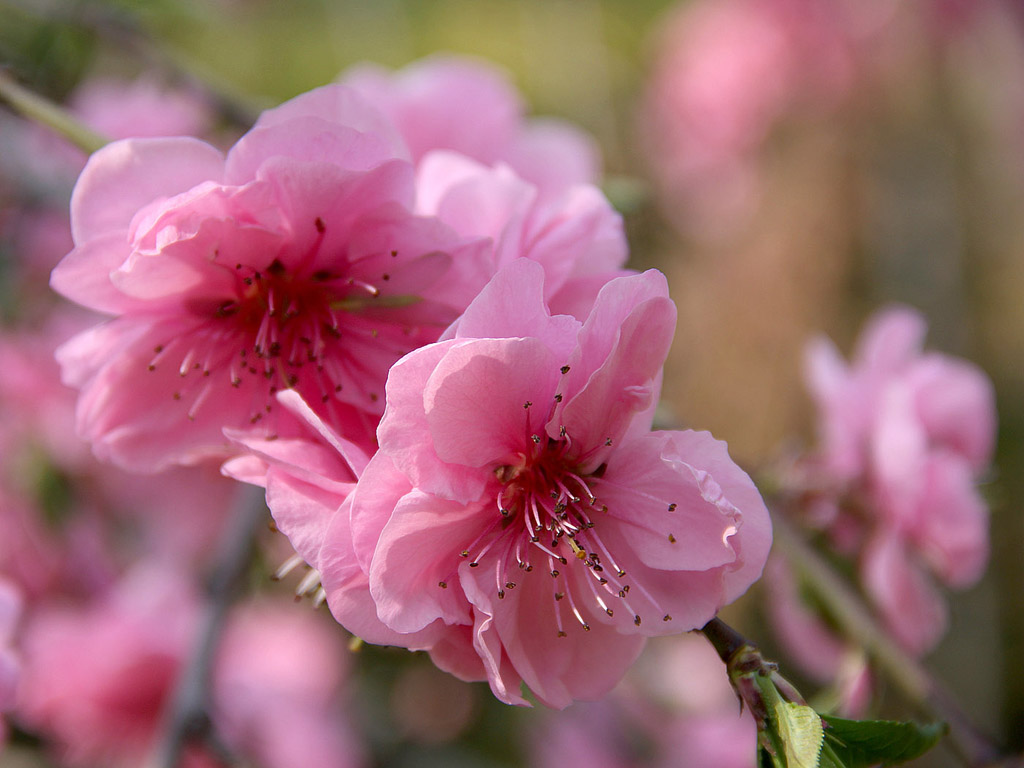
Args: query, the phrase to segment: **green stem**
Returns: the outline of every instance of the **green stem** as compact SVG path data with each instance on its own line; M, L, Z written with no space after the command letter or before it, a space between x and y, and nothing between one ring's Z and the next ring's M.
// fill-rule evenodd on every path
M90 154L109 143L108 139L81 123L66 110L54 103L20 85L8 72L0 69L0 97L24 117L49 127L67 139L76 146Z

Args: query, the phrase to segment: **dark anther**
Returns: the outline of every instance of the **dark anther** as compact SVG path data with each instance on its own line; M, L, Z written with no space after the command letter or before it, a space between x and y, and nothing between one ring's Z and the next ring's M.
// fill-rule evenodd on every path
M634 623L637 627L641 625L641 618L638 614L634 616Z
M563 375L568 373L570 371L570 367L569 365L565 365L561 367L560 371Z
M447 587L447 583L444 581L440 581L439 583L439 587L443 589L446 589Z
M677 503L670 503L668 507L668 511L670 512L675 511L677 507Z

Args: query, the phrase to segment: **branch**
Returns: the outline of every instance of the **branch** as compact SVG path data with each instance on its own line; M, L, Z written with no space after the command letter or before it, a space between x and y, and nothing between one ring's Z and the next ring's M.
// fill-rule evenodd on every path
M186 744L199 740L214 741L210 716L210 689L216 652L228 609L240 590L242 580L250 560L253 538L265 516L264 489L248 486L240 486L231 518L224 530L208 585L208 597L192 653L185 668L181 672L175 691L164 714L160 740L146 764L148 768L178 768Z
M94 131L79 121L62 107L22 86L7 72L0 67L0 98L7 102L12 108L26 118L49 127L67 139L77 147L90 154L109 143L109 139Z

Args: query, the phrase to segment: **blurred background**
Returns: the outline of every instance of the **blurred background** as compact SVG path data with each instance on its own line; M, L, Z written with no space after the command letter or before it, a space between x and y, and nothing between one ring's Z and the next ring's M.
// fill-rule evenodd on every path
M476 56L502 67L521 92L531 114L563 117L592 133L603 151L606 193L624 216L634 267L663 269L680 312L677 336L665 377L662 423L710 430L753 475L814 443L813 412L802 379L802 348L812 336L827 333L847 355L865 318L891 301L915 305L930 321L929 347L968 358L986 370L995 383L1000 422L998 455L985 491L991 506L992 559L985 579L970 590L952 595L950 632L925 661L986 732L1019 754L1024 748L1024 222L1024 8L1014 0L501 0L289 0L90 2L0 2L0 66L34 91L73 107L92 83L147 78L195 105L203 119L184 128L227 146L264 108L338 78L349 66L368 60L395 69L438 51ZM572 760L595 766L751 766L752 730L714 719L737 705L711 671L718 662L688 640L652 642L637 671L604 703L574 706L560 715L498 705L483 684L466 685L434 669L427 659L398 650L364 647L350 656L344 634L322 610L318 615L345 666L341 697L355 765L435 766L546 765ZM65 209L80 159L64 158L49 139L4 111L0 128L0 309L6 337L47 332L57 300L45 294L46 273L70 246ZM51 511L37 540L78 525L63 493L74 487L67 465L49 461L46 477L35 463L32 497ZM36 766L95 760L54 751L51 731L16 721L3 765ZM728 616L786 663L785 650L772 642L756 588ZM270 600L294 587L267 578L288 553L265 554L253 568L252 591ZM914 713L881 679L872 712L891 717ZM12 410L15 363L7 362L2 407ZM919 765L959 765L942 748L919 761ZM0 572L11 577L15 556L0 543ZM744 745L739 757L714 750ZM152 109L171 108L166 94ZM189 524L173 517L168 531Z

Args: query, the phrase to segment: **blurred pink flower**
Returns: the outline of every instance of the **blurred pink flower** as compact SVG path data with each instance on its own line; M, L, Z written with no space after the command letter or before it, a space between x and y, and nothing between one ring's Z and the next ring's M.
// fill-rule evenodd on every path
M702 432L649 432L663 364L674 330L675 312L662 275L654 271L608 282L586 320L549 315L544 305L544 272L539 265L519 259L497 275L440 342L406 356L389 373L386 414L379 429L380 451L370 460L350 501L349 544L329 538L325 546L351 549L367 578L378 619L399 637L409 633L444 668L465 679L487 679L498 699L524 705L518 690L522 681L546 704L562 708L577 698L597 698L611 688L638 654L646 636L677 633L701 626L759 577L771 541L769 518L755 486L727 456L725 446ZM333 568L324 568L322 580L337 617L347 627L347 617L338 609Z
M822 4L807 0L707 0L678 6L660 29L653 69L641 113L643 136L646 140L651 170L660 191L662 204L670 220L690 230L715 234L730 231L746 220L759 203L759 150L777 121L788 113L832 108L848 90L855 74L842 4Z
M824 502L818 504L819 522L831 530L843 547L859 552L863 586L897 638L911 651L921 653L931 648L945 630L945 602L932 584L932 577L951 587L968 587L981 577L988 559L987 510L975 484L987 469L994 446L996 419L993 388L985 373L969 362L921 349L926 330L925 320L913 309L897 308L878 314L869 324L848 367L831 343L821 338L808 346L806 379L820 413L820 453L810 468L814 483L824 486Z
M134 570L107 595L91 603L46 607L35 612L25 632L24 669L16 711L21 726L44 737L66 765L138 766L152 750L164 708L194 644L200 606L193 590L177 573L156 567ZM231 752L265 768L338 768L361 764L360 752L350 735L337 697L345 675L344 656L335 634L318 617L295 605L267 600L235 608L229 616L214 668L210 717L218 740ZM189 753L189 767L221 765L211 754L198 746Z
M352 768L364 764L362 749L339 702L339 693L347 677L347 655L335 625L324 622L324 617L290 602L264 600L240 606L232 614L219 651L214 687L214 722L226 745L262 768Z
M15 705L21 665L19 656L14 650L14 641L22 610L22 594L12 582L0 577L0 754L2 752L7 733L5 720L2 716L12 711Z
M45 736L57 752L62 763L74 766L98 765L137 766L149 752L163 706L172 689L183 655L187 653L198 616L196 599L179 580L160 570L136 571L107 596L93 603L75 606L54 603L36 610L24 633L24 668L17 709L18 722L25 728Z
M507 164L519 177L538 187L544 196L560 192L573 185L597 183L600 173L600 157L594 140L571 124L555 119L524 118L522 100L504 72L485 60L453 55L434 55L392 72L373 64L360 64L344 72L339 81L353 88L392 119L408 145L414 162L418 164L433 150L452 150L484 165Z

